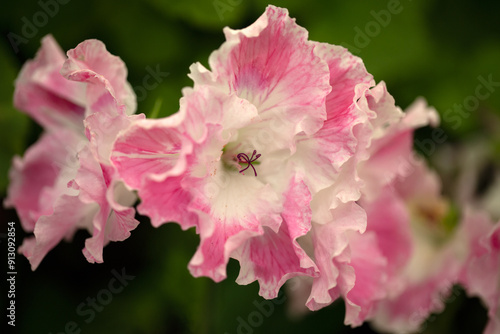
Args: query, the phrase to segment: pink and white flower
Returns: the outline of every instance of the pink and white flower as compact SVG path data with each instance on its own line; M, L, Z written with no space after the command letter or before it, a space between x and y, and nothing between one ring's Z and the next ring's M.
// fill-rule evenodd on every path
M85 116L85 86L78 82L68 81L59 73L66 59L65 55L60 47L51 35L46 35L41 42L42 46L37 53L35 59L27 61L22 68L16 81L16 88L14 94L14 104L17 109L26 113L46 129L70 128L83 129L83 120Z
M377 243L377 237L373 231L366 231L366 212L362 209L358 209L358 229L346 229L334 219L329 224L319 225L313 223L310 243L313 245L316 262L321 261L323 267L322 274L312 282L311 293L306 303L308 309L315 310L326 306L339 297L343 297L346 304L346 313L345 324L359 326L371 314L374 303L386 296L387 271L388 261L383 255ZM396 161L402 153L407 154L411 151L411 136L414 126L409 124L409 120L413 117L413 113L403 114L401 110L395 106L394 99L388 93L384 84L381 83L363 94L357 102L358 108L368 111L369 118L365 124L359 125L357 135L360 144L357 152L349 161L353 167L352 172L363 186L355 199L361 204L363 199L381 193L381 187L395 177L399 171ZM336 240L323 240L327 234L339 235ZM350 217L342 213L341 215L352 221L355 216ZM382 148L390 142L394 148ZM302 284L302 289L307 289L307 284ZM331 209L331 214L335 217L335 211ZM365 257L367 251L371 257ZM368 224L371 216L368 215Z
M131 206L135 202L136 196L121 183L109 159L112 145L118 132L144 116L127 116L135 111L135 96L126 80L126 68L119 58L108 53L103 43L96 40L85 41L69 52L66 61L54 39L50 36L43 38L42 47L35 59L24 66L16 83L15 106L34 117L46 130L41 139L27 151L24 159L15 156L10 175L11 180L5 205L17 208L24 230L34 233L34 237L27 238L19 249L29 260L34 271L49 251L64 238L69 240L78 228L87 229L93 236L86 241L83 252L89 262L102 262L102 248L110 241L119 241L127 238L139 222L134 219L135 211Z
M440 181L436 173L430 171L422 160L412 152L412 138L414 128L429 124L437 125L438 120L436 111L425 107L424 101L420 100L410 107L402 122L390 129L385 136L374 142L370 158L364 164L360 173L371 186L367 187L360 203L367 213L368 219L367 233L375 235L377 244L382 256L387 262L385 273L387 277L384 288L386 296L371 305L371 311L368 317L376 327L388 332L416 332L431 313L442 311L453 284L457 283L458 275L464 260L463 250L460 246L460 236L456 229L446 225L452 210L449 203L441 194ZM374 181L378 172L385 182Z
M435 111L427 107L424 101L419 100L404 113L396 106L393 98L387 91L385 85L381 83L363 94L357 102L360 109L368 110L369 120L360 126L364 131L358 131L359 150L351 159L355 174L363 185L360 189L361 194L356 202L363 208L359 213L367 216L367 223L361 219L357 230L351 227L342 231L339 217L328 224L320 225L314 223L310 234L302 241L310 244L314 251L316 261L323 269L318 278L297 280L290 290L293 311L300 314L307 310L303 307L305 290L311 291L305 305L313 311L326 306L338 297L342 297L346 305L345 325L359 326L366 320L371 318L378 303L388 297L398 281L394 278L400 267L404 266L410 255L411 235L408 210L392 186L398 179L408 176L408 164L412 164L412 142L414 129L429 123L436 123L438 119ZM325 239L329 235L342 236L332 240ZM349 215L339 214L348 219ZM335 233L329 231L336 229Z
M500 332L500 221L494 225L486 214L469 209L465 211L465 216L462 223L461 230L467 246L469 250L467 259L464 267L460 274L460 282L465 288L468 295L474 297L479 297L487 308L489 320L483 334L492 334Z
M451 209L448 201L441 196L439 179L436 174L430 172L423 162L415 162L413 170L401 180L396 180L393 184L394 188L386 188L383 195L374 201L363 203L368 215L368 227L377 235L379 246L383 254L388 260L388 286L386 298L377 303L373 316L373 322L378 328L393 332L416 332L432 312L440 312L444 309L446 298L450 295L452 286L457 283L457 277L463 262L459 238L456 232L445 225L447 216Z
M469 210L465 210L464 217L459 224L454 209L448 200L441 195L441 183L437 174L429 170L425 163L412 152L412 138L414 129L429 124L438 125L437 113L432 108L427 108L423 100L419 100L409 108L401 122L387 128L383 136L373 141L369 149L371 157L360 165L360 174L368 186L362 189L363 195L359 202L366 211L368 221L366 233L350 240L349 247L354 254L358 248L363 250L372 245L370 263L366 263L366 258L351 257L350 265L354 268L355 282L352 289L345 295L347 314L357 306L365 316L360 318L357 324L364 320L371 320L375 327L385 332L408 333L418 331L429 316L442 311L454 285L460 283L465 286L468 293L482 298L489 310L490 321L487 332L492 334L498 325L499 269L496 227L483 216L471 214ZM378 298L370 298L370 287L379 292Z
M269 6L264 14L253 24L242 30L225 29L226 42L209 57L210 70L197 63L191 66L191 77L194 81L194 89L185 88L179 112L165 119L137 121L120 136L115 144L111 159L127 185L137 190L141 201L137 211L149 216L155 226L175 220L184 228L195 227L200 236L200 244L188 267L194 276L207 276L216 281L224 279L229 258L236 258L242 267L237 282L241 284L259 281L261 296L272 299L286 280L297 275L316 277L321 270L297 240L311 231L312 221L318 220L319 226L325 226L324 242L335 241L344 230L365 228L364 212L354 202L359 196L360 183L348 162L358 149L358 126L368 119L367 111L359 108L356 102L374 82L360 60L341 47L307 41L307 30L297 26L284 9ZM336 208L338 213L331 215L329 210ZM358 220L346 219L353 216Z

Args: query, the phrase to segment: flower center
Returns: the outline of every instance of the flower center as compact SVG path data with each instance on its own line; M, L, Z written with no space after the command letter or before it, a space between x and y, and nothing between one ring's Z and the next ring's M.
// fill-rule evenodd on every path
M237 154L238 163L243 164L247 164L247 166L243 169L238 172L242 173L250 167L253 169L255 176L257 176L257 172L255 168L252 164L254 162L261 156L261 154L257 154L256 150L254 150L251 157L249 158L247 154L243 153L241 153Z
M410 203L410 211L413 218L414 226L427 236L430 240L437 244L441 244L449 238L457 225L458 219L459 221L458 211L449 201L444 198L424 199L421 198Z

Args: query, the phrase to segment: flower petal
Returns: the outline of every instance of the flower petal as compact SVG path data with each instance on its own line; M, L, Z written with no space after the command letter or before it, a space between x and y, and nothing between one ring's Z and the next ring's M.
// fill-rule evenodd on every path
M107 164L111 164L110 160L113 146L119 133L126 130L133 123L145 118L145 114L127 116L114 114L105 110L91 114L87 117L84 122L87 137L89 141L93 151L95 151L98 159L101 163Z
M42 40L42 45L34 59L25 63L15 83L16 87L14 94L14 103L15 107L27 113L41 125L46 128L57 128L70 126L80 129L84 114L84 88L81 83L70 82L63 77L59 72L65 60L64 53L51 35L47 35Z
M232 255L241 263L241 269L236 283L246 285L258 279L260 286L260 295L267 299L271 299L277 297L280 288L289 278L299 275L316 276L317 270L316 266L299 245L296 239L307 234L311 227L311 211L309 204L311 197L307 187L300 179L295 179L291 184L285 195L285 201L282 214L283 222L278 233L266 227L262 236L254 237L250 239Z
M20 218L23 229L27 232L32 232L38 219L44 215L50 215L53 211L56 199L63 193L71 194L71 190L67 188L67 184L72 178L76 172L77 166L76 154L79 146L84 139L79 137L70 131L59 131L55 133L46 133L32 146L25 153L24 158L14 157L12 166L9 174L10 182L8 189L8 195L3 205L9 207L15 207Z
M268 185L264 185L252 176L245 176L235 173L221 171L211 179L201 179L190 184L190 189L198 189L190 206L190 210L197 213L199 217L198 231L200 235L200 245L189 265L190 271L194 277L203 276L211 277L215 281L220 281L226 277L226 265L233 252L246 242L249 238L263 234L265 225L277 233L281 222L280 212L281 208L276 194ZM208 191L213 188L209 185L215 186L216 192Z
M351 235L349 246L350 252L350 265L353 269L355 277L352 288L341 292L346 304L346 308L345 325L359 326L371 315L376 302L386 297L387 287L387 267L388 261L379 248L377 240L377 235L373 232L367 232L362 235L355 233ZM343 276L341 272L340 277Z
M75 182L80 190L79 195L79 199L84 203L98 207L97 213L93 216L92 225L92 237L86 240L83 252L89 262L103 262L102 254L103 248L109 241L122 241L130 235L130 231L136 227L139 222L134 219L135 213L135 209L118 206L112 206L113 202L108 201L109 195L108 196L109 187L114 185L114 169L110 166L103 165L99 162L97 157L92 151L90 145L82 149L79 154L80 168L76 177ZM128 191L124 187L122 191Z
M292 119L296 133L303 131L310 133L317 131L326 118L325 107L325 98L331 88L328 82L329 75L327 64L314 54L314 45L307 41L307 31L298 25L289 17L286 9L269 6L266 11L255 23L244 29L240 30L224 29L227 42L210 56L209 63L213 71L213 77L215 84L229 94L233 93L249 101L256 106L260 114L271 113L277 109L286 110L289 119ZM201 74L201 66L191 68L198 71L190 76L203 80L194 84L207 84L207 73Z
M126 184L135 189L140 189L144 179L151 175L155 175L156 181L161 181L170 176L176 176L182 174L186 167L186 155L191 152L192 146L189 142L185 141L183 136L176 127L178 127L181 119L177 117L170 117L160 120L140 120L131 125L129 129L120 134L116 140L111 155L111 161L117 169L120 176L124 180Z
M108 93L114 99L124 108L124 112L129 115L134 113L136 109L136 96L127 80L127 70L125 65L120 58L111 54L107 51L105 46L101 41L91 39L81 43L75 48L67 52L68 58L65 62L61 70L61 74L68 79L73 81L91 83L87 87L86 97L87 105L93 110L100 109L100 104L105 103ZM91 114L88 110L86 114Z
M19 249L19 252L26 256L30 262L32 270L35 270L48 252L53 248L64 238L71 238L74 233L79 227L88 226L91 224L90 220L96 208L95 206L86 204L80 201L77 196L63 195L56 200L53 213L50 215L41 216L37 222L34 229L35 239L27 239Z
M353 202L349 202L341 205L331 211L331 222L324 224L313 224L312 233L312 239L314 246L314 254L316 263L320 271L320 276L314 279L310 295L306 304L310 310L317 310L330 304L334 301L337 296L332 296L329 292L339 284L339 276L341 272L335 263L347 262L346 257L350 256L345 251L349 243L349 239L348 235L353 232L358 232L363 233L366 228L366 212ZM350 280L347 276L342 278L346 283ZM342 275L350 275L349 270Z
M500 329L500 222L493 224L485 214L466 210L463 225L463 231L470 248L470 253L461 276L460 280L466 289L468 295L473 296L478 296L486 306L488 310L489 321L484 332L486 334L492 334L497 333Z
M367 116L365 112L356 107L355 102L364 94L364 90L374 85L374 81L372 75L367 72L361 59L350 54L344 47L322 43L316 43L315 53L328 64L330 75L329 83L333 87L326 100L326 106L327 118L322 128L313 138L319 142L323 155L328 158L337 169L355 153L357 141L353 133L353 127L357 124L367 121Z
M370 158L359 168L361 177L365 182L364 195L370 199L375 197L384 186L392 182L396 177L405 178L414 171L421 162L413 151L413 135L416 128L428 125L436 126L440 119L435 109L428 106L424 99L418 99L402 114L395 108L393 99L386 90L385 85L382 85L369 101L370 107L385 119L375 130L375 138L371 143L369 150ZM413 192L413 188L409 190L408 179L405 183L405 192ZM394 122L401 116L403 116L400 122ZM418 178L413 178L419 183Z
M381 252L387 260L387 271L390 281L393 277L397 281L397 274L408 262L412 253L412 238L409 213L406 204L392 188L388 187L382 191L377 199L373 202L367 201L365 197L360 201L360 205L364 208L367 214L367 231L374 232L377 236L377 242ZM394 282L390 285L395 288L397 282Z

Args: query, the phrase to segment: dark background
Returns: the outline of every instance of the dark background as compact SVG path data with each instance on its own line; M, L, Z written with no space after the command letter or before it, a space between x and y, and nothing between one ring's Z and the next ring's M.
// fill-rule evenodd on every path
M72 243L62 243L50 252L35 272L31 271L25 258L17 256L16 301L16 333L137 333L238 333L239 319L246 321L257 309L254 302L261 303L257 283L241 287L234 282L239 268L236 262L230 262L227 279L217 285L207 278L192 278L187 269L187 264L194 253L199 240L192 230L184 232L175 224L167 224L157 229L151 227L147 218L140 216L141 224L125 242L109 244L104 251L104 264L88 264L81 253L87 232L78 232ZM7 174L13 155L20 155L38 138L40 127L12 107L13 83L23 63L34 56L44 35L51 33L66 51L87 38L103 40L110 52L121 57L127 65L131 86L141 87L150 67L170 74L152 90L136 89L139 99L138 112L150 115L155 104L161 102L159 117L177 112L182 87L192 85L187 75L190 63L200 61L207 66L209 54L224 42L222 27L242 28L253 22L264 12L267 2L246 0L184 1L137 0L129 1L94 1L71 0L64 4L52 1L29 1L3 2L0 17L0 185L0 195L3 200L8 182ZM442 115L475 94L481 76L500 83L500 3L495 1L462 1L400 0L396 13L384 17L393 1L290 1L273 1L276 6L287 7L298 24L308 29L312 40L344 45L363 59L368 70L379 81L384 80L399 106L405 108L418 96L424 96ZM446 142L436 144L439 153L440 146L461 147L472 141L482 143L490 153L490 165L499 170L500 148L500 93L497 86L487 99L483 100L459 123L443 119ZM241 329L240 333L371 333L369 326L351 329L343 325L344 307L340 300L327 308L298 319L287 316L286 303L278 306L255 327ZM456 288L444 314L430 318L422 333L480 333L485 323L485 312L478 299L468 299L460 288ZM90 319L90 313L77 314L78 305L98 296L105 297L114 270L120 273L123 269L134 278ZM24 234L14 211L1 209L2 234L8 221L16 222L16 239L19 246ZM428 128L416 133L422 141L432 134ZM6 239L1 238L1 254L6 254ZM22 39L22 44L12 44L14 34ZM2 292L2 308L5 303L6 293ZM35 30L26 27L32 23Z

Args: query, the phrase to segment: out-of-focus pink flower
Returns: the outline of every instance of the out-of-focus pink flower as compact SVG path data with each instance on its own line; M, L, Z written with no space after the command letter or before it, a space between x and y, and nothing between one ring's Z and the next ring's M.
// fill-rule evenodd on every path
M60 73L61 69L66 58L60 47L51 35L47 35L42 40L42 45L34 59L26 62L22 68L15 84L16 88L14 94L14 104L17 109L25 112L46 129L66 127L72 127L82 130L85 113L85 88L83 84L66 80Z
M386 296L372 305L372 313L370 317L376 327L388 332L416 332L431 313L442 311L453 284L457 283L458 274L464 260L459 247L460 239L456 229L446 225L451 208L448 201L441 194L441 185L438 176L427 168L425 163L412 152L412 137L414 128L428 124L437 125L438 119L434 110L426 108L424 101L417 101L408 111L403 121L382 138L374 142L373 151L370 158L362 168L366 179L371 181L379 172L387 182L375 182L376 187L366 187L367 192L359 203L366 210L368 218L367 232L375 233L381 254L387 259L387 280L385 288Z
M296 280L291 292L292 306L294 313L304 312L303 303L304 290L311 289L311 293L307 302L309 309L315 310L328 305L338 297L342 297L346 305L345 324L357 327L372 317L379 302L387 298L399 282L398 273L407 262L411 253L411 231L409 222L410 214L404 200L394 188L394 184L408 177L409 169L415 169L412 153L412 141L415 128L431 123L435 124L438 120L436 112L427 106L423 100L418 100L404 113L396 106L393 98L387 91L385 85L381 83L364 94L357 102L360 108L368 111L371 116L367 122L359 126L357 134L360 145L357 153L351 159L360 182L364 185L360 190L362 195L357 202L364 209L360 212L367 215L368 224L365 228L361 222L358 231L351 228L339 233L344 226L334 219L332 224L320 225L314 223L310 234L305 239L314 250L316 262L320 267L320 276L316 278ZM337 235L343 237L331 240L328 235ZM339 214L349 219L355 216Z
M316 262L322 260L322 265L325 269L320 272L328 274L314 279L310 296L306 304L310 309L315 310L328 305L339 296L344 298L346 305L346 314L345 323L354 326L361 325L371 314L375 303L386 297L388 277L387 268L393 265L380 248L377 233L369 228L372 213L361 210L359 216L368 214L368 227L363 226L356 230L352 229L344 231L338 240L324 240L324 236L329 233L327 229L342 229L341 225L334 223L325 226L313 225L311 236ZM357 137L361 144L356 155L351 158L356 176L364 186L360 190L363 196L357 202L364 208L363 204L366 199L388 194L382 189L400 174L400 160L410 155L412 148L412 134L415 127L425 125L427 118L427 110L423 104L416 108L412 108L405 114L396 106L393 98L387 91L385 85L381 83L365 93L357 102L360 108L368 111L370 119L358 128ZM392 235L400 232L404 226L405 210L398 210L393 217L389 216L390 220L384 223L388 224L392 221L397 224L386 228ZM417 123L415 113L423 113L425 117ZM383 202L383 208L391 208L391 202ZM366 252L370 252L370 257L363 256ZM323 252L328 248L327 257ZM382 237L390 237L384 233ZM335 273L329 277L328 273ZM417 112L411 110L417 108ZM316 290L316 286L322 287Z
M432 312L441 312L444 308L446 299L451 292L451 288L457 281L458 274L463 263L456 231L445 226L445 219L451 209L448 202L440 195L440 184L437 176L428 169L423 162L414 162L414 167L409 174L394 183L394 188L386 188L383 195L373 201L362 204L367 212L369 229L375 232L378 238L379 246L383 254L388 260L387 298L378 302L373 317L373 322L378 328L393 332L416 332Z
M226 42L209 57L210 71L198 63L192 65L190 77L194 80L194 89L185 88L179 113L165 119L137 121L119 137L115 144L112 159L125 183L138 190L141 201L138 211L149 216L155 226L170 221L177 221L184 228L195 226L202 240L188 267L194 276L207 276L217 281L225 279L228 258L236 258L242 265L237 283L244 284L259 280L261 296L272 299L286 280L297 275L316 277L321 269L297 240L311 231L312 221L318 224L317 234L323 234L318 242L339 242L339 253L343 250L343 233L348 230L363 230L366 223L365 212L354 203L360 196L360 181L356 178L355 163L346 164L357 152L362 123L373 116L355 103L374 82L360 60L341 47L307 41L307 30L297 26L284 9L269 6L264 14L253 24L242 30L225 29ZM332 245L328 245L323 257L332 259ZM329 288L318 285L314 290L326 294Z
M130 115L136 112L136 96L127 80L127 68L120 58L109 53L103 43L97 40L88 40L81 43L74 49L67 51L68 58L64 63L60 71L62 75L72 83L87 83L85 93L85 98L86 116L105 109L109 113L114 113ZM109 109L110 104L116 104L117 111Z
M350 240L349 248L354 255L357 249L365 249L371 245L375 245L370 252L370 265L366 265L366 259L352 256L350 264L353 269L354 283L351 290L343 295L346 302L346 323L350 313L361 315L352 324L360 324L365 320L371 320L375 327L385 332L406 333L418 331L430 315L442 311L455 283L462 283L470 295L479 296L489 309L490 320L486 332L493 333L498 330L499 274L498 224L495 226L483 216L473 215L466 209L463 219L459 223L449 201L441 195L441 183L437 174L428 169L424 161L412 152L412 137L415 128L429 124L438 125L437 113L431 108L427 108L424 100L417 100L407 111L402 121L386 128L382 136L372 141L368 150L370 157L360 165L360 175L366 183L359 203L366 211L368 220L366 232ZM366 294L375 286L379 294Z
M465 288L468 295L480 298L488 310L489 321L484 332L486 334L492 334L500 332L500 222L493 224L489 218L485 213L475 212L469 208L465 213L461 228L464 239L469 250L468 256L464 267L460 275L460 282Z
M35 59L24 66L16 83L15 102L17 107L25 111L38 121L46 130L41 139L30 148L23 159L15 156L10 175L11 180L5 205L15 207L25 230L35 235L24 240L19 250L28 258L34 271L48 252L64 238L70 239L77 229L87 229L92 237L86 240L83 252L89 262L102 262L102 248L110 241L124 240L139 223L134 219L135 211L131 206L135 201L135 195L121 183L109 159L112 145L118 133L144 115L127 116L135 111L135 96L126 80L126 68L119 58L108 53L103 43L96 40L87 40L68 52L68 57L66 61L52 36L43 38L42 47Z
M36 223L41 216L52 214L54 202L60 195L66 193L71 194L72 190L66 185L76 174L77 162L76 158L77 148L82 138L72 131L62 130L54 133L44 133L40 139L25 152L24 158L14 157L12 167L10 171L10 183L8 191L8 197L4 204L8 206L14 206L17 210L23 229L27 232L33 232Z

